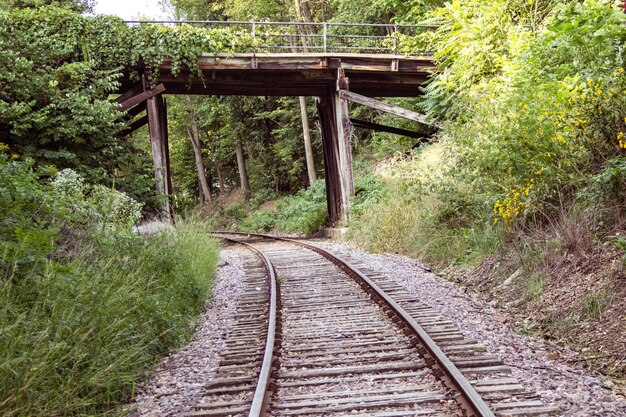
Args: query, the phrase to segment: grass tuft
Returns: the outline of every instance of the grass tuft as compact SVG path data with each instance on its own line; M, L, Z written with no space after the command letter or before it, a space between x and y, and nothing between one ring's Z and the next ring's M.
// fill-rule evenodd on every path
M116 241L114 245L93 243L79 249L70 262L65 264L49 262L43 273L33 272L17 279L0 280L0 409L5 417L65 415L110 415L118 403L127 399L133 394L135 381L149 371L158 357L186 341L209 293L217 259L218 245L208 237L200 224L183 222L174 234L153 236L146 239L131 236Z

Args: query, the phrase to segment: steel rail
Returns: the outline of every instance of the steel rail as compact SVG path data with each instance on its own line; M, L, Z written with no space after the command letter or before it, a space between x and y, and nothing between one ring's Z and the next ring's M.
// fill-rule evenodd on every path
M270 307L268 329L266 339L265 350L261 369L259 375L250 411L248 417L260 417L265 415L267 404L267 396L271 378L271 370L274 359L275 344L277 329L277 322L279 301L279 294L278 283L274 266L264 253L248 243L228 238L216 233L211 235L231 242L243 245L256 254L263 262L269 276L271 289L270 294Z
M420 324L415 321L396 301L374 282L349 263L325 250L316 246L292 239L265 234L232 232L216 232L216 234L228 234L254 236L275 240L289 242L313 251L321 255L336 265L346 273L365 285L405 323L414 333L445 375L444 382L461 393L463 397L459 401L473 417L496 417L493 412L467 379L423 328Z

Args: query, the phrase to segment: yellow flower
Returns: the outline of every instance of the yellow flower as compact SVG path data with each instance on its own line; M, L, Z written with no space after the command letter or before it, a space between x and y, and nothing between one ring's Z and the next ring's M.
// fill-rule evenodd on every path
M620 140L622 140L624 138L624 134L621 130L617 135L617 139Z
M14 160L19 158L20 156L20 155L16 153L12 153L11 157L13 158L11 159L15 159Z
M0 142L0 152L4 152L8 150L9 148L9 146L7 144Z

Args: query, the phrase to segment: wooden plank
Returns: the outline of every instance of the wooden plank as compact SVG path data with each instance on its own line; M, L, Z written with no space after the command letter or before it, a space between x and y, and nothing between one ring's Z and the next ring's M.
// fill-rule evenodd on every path
M133 85L125 91L118 97L115 100L116 102L121 103L140 93L144 91L142 83L138 83Z
M350 118L352 124L356 127L372 130L385 132L404 136L413 138L422 139L425 141L429 140L432 134L427 134L400 128L393 127L371 122L366 121L358 119Z
M319 397L326 397L326 394L318 395L318 398L309 399L296 402L281 401L280 399L272 405L276 410L292 409L305 409L311 407L340 407L345 404L349 408L355 409L372 405L386 407L408 404L419 404L427 402L435 402L443 399L444 395L439 392L416 392L381 395L374 394L365 396L359 396L344 398L339 398L319 399Z
M408 362L396 362L377 364L371 364L355 366L335 367L312 369L303 370L285 371L281 372L281 377L285 379L300 378L307 378L327 376L334 376L348 374L364 374L372 372L412 371L422 369L426 366L424 362L420 361L412 361Z
M146 111L146 103L145 101L129 109L126 114L129 116L134 117L143 112Z
M120 107L121 111L127 110L138 104L143 102L155 96L164 92L166 87L162 84L158 84L154 89L148 89L141 93L137 94L130 98L125 100L126 101L121 102Z
M347 91L341 90L339 93L339 97L343 99L383 111L388 113L424 124L429 125L433 125L433 122L427 119L426 116L400 107L391 105L362 95Z
M149 116L145 115L144 116L134 121L123 131L122 130L121 136L126 136L148 123L148 117Z

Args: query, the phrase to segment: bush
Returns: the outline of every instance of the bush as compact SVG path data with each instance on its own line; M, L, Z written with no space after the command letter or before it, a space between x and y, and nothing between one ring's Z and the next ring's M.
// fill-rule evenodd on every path
M53 216L53 200L44 187L38 181L41 172L34 168L32 160L28 160L24 162L10 161L7 155L0 153L0 211L2 215L0 219L0 265L2 272L0 279L7 280L29 271L40 272L45 268L47 256L53 252L53 243L58 234L58 226L52 224Z
M623 227L625 218L623 185L624 173L623 153L626 148L626 102L622 93L626 85L624 58L626 35L624 12L604 1L554 3L545 9L544 21L534 21L535 32L524 25L525 13L508 0L488 3L452 1L433 14L442 25L431 38L444 69L427 87L423 105L431 117L442 120L443 128L438 135L439 144L424 149L442 149L435 166L425 158L433 152L425 151L410 160L393 162L383 202L368 207L356 204L357 222L352 235L376 250L399 250L420 255L432 260L472 263L498 248L507 233L524 233L551 221L576 203L601 220L589 224L613 226L604 234Z
M0 154L0 207L4 213L0 227L2 271L0 283L0 408L3 416L110 415L113 407L132 395L135 381L147 373L157 358L185 341L208 295L217 259L217 244L210 239L199 224L181 222L176 233L143 238L130 234L130 226L140 210L139 205L127 197L111 190L89 186L73 172L65 171L48 186L40 183L40 174L30 162L10 161Z
M327 210L325 188L325 184L323 180L318 180L313 185L293 196L287 196L280 200L277 205L277 228L286 232L311 234L315 232L327 222Z

